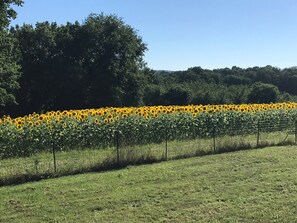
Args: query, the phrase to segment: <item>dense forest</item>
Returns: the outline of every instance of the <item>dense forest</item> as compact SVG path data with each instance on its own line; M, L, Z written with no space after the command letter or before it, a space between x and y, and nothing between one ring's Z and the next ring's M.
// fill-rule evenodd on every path
M264 67L255 67L244 69L237 67L209 70L198 67L189 68L185 71L177 71L173 72L165 71L154 71L149 83L146 87L146 92L143 99L145 104L151 105L162 104L176 104L180 105L189 104L230 104L253 103L264 103L288 101L296 101L297 89L297 68L280 69L269 65Z
M21 7L23 1L1 0L0 26L0 115L8 114L12 116L18 116L36 112L43 112L51 110L94 108L109 106L172 105L198 104L265 103L297 100L297 68L280 69L272 66L244 68L235 67L210 70L199 67L193 67L183 71L156 71L148 68L144 60L144 56L147 46L134 28L128 25L116 15L90 14L83 23L76 22L63 25L47 22L41 22L34 25L25 24L21 26L9 27L10 21L16 17L16 13L11 7L12 3Z

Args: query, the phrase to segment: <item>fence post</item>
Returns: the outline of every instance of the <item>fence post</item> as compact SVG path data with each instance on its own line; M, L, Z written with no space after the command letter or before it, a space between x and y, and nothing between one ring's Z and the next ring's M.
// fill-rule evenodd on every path
M166 125L165 134L165 160L168 160L168 128Z
M53 158L54 164L54 172L55 174L57 169L56 160L56 146L55 142L53 142L52 149Z
M257 142L256 146L258 147L259 146L259 142L260 138L259 139L260 135L260 121L258 118L257 127Z
M297 144L297 120L295 120L295 144Z
M214 124L213 129L213 133L212 131L213 137L213 150L214 154L216 151L216 127Z
M116 131L116 135L115 133L116 139L116 146L117 160L117 164L119 165L120 164L120 160L119 147L119 133L117 129Z

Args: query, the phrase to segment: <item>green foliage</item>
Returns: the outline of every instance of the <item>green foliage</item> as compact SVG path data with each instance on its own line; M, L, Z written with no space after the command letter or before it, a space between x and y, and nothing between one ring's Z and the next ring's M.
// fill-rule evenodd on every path
M147 48L141 38L133 28L114 15L92 14L81 24L77 22L59 26L55 23L44 22L38 23L34 26L28 25L14 27L11 31L18 40L22 57L21 62L23 75L20 80L21 89L18 93L18 99L20 106L14 109L15 113L22 114L32 113L36 111L61 110L68 109L113 106L129 106L141 104L144 85L147 73L143 59L143 54Z
M187 105L191 99L191 96L189 91L181 86L175 86L170 88L169 88L167 92L163 95L163 104L168 105Z
M158 105L162 104L162 95L163 93L161 87L157 85L148 85L145 89L143 99L144 104L150 106L154 105Z
M16 49L16 45L15 40L10 34L7 30L11 19L16 19L16 13L11 7L11 3L20 6L24 2L20 0L1 0L0 5L0 115L3 109L7 104L11 104L15 103L15 94L14 96L15 91L19 86L17 80L19 78L20 72L19 73L20 68L17 64L17 56L18 52Z
M36 153L49 150L54 145L61 150L75 149L79 147L84 148L88 147L93 148L105 148L113 146L116 134L120 135L122 145L135 145L157 143L163 142L167 139L174 140L185 140L199 138L209 138L213 137L214 127L217 136L234 135L243 135L257 132L259 126L258 121L261 121L261 125L262 131L270 132L287 129L292 129L295 123L296 113L295 109L286 112L280 109L255 113L249 112L244 112L224 111L212 113L201 113L196 116L190 113L182 112L174 114L163 114L153 118L149 118L137 115L133 115L106 123L106 117L89 116L83 120L79 120L69 117L64 117L62 120L42 121L35 120L31 123L26 123L21 129L13 123L7 122L0 124L0 158L20 156L25 156Z
M11 5L15 5L20 6L23 4L23 0L1 0L0 3L0 29L1 31L5 29L9 26L11 19L15 19L17 14L16 14L15 10L11 7Z
M258 82L252 85L250 93L248 95L248 102L251 103L268 103L272 102L273 103L277 101L279 97L280 93L277 87L273 85L269 84L265 84L260 82Z
M256 90L252 89L257 81L265 84L269 84L269 86L275 86L279 89L272 88L267 94L273 94L270 96L260 96L263 98L259 102L276 102L297 101L297 92L296 88L297 80L297 69L293 67L281 70L272 66L260 67L255 67L244 69L235 66L230 69L228 68L210 70L199 67L193 67L183 71L155 71L154 77L149 83L148 91L144 99L145 103L149 105L158 103L161 104L167 104L162 98L171 89L176 89L181 88L186 90L190 97L184 97L182 103L179 99L171 100L171 104L240 104L260 100L252 99L251 92ZM249 93L251 98L248 97Z

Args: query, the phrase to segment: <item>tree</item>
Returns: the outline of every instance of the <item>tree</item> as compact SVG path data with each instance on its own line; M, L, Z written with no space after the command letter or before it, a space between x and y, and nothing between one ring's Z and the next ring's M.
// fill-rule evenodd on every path
M146 49L147 49L141 38L131 26L127 25L119 18L113 15L105 16L102 14L91 14L83 24L79 34L79 45L82 59L84 60L84 66L88 75L84 77L87 91L85 93L88 105L92 107L99 106L126 106L139 104L141 99L141 93L143 88L142 84L144 80L143 72L144 66L143 56Z
M19 69L20 68L15 61L17 60L16 55L15 39L12 37L8 31L8 27L10 23L11 19L16 19L16 12L11 7L12 4L20 6L24 2L20 0L1 0L0 3L0 107L4 108L7 104L11 103L15 103L15 99L14 92L19 86L17 80L20 74Z
M17 14L14 9L11 8L11 5L15 5L20 6L23 4L23 0L0 0L0 30L2 31L8 27L10 23L11 19L15 19L17 15Z
M248 95L248 102L251 103L272 103L277 101L279 97L280 93L278 88L274 85L270 84L265 84L260 82L256 82L256 83L252 85L250 93Z
M36 23L35 28L31 25L24 25L21 27L17 26L10 30L17 39L20 47L21 55L22 76L19 80L21 87L17 94L17 99L20 105L18 108L22 109L23 113L31 113L35 111L50 110L53 106L54 101L60 93L62 99L64 97L63 92L57 92L57 88L62 84L60 83L65 71L62 64L63 59L57 48L56 36L59 31L56 23L42 22L44 23Z
M145 90L145 92L143 100L145 105L153 106L154 105L158 105L162 104L162 91L158 85L148 85Z
M165 105L187 105L188 103L191 99L191 95L189 92L189 91L178 85L170 88L169 89L163 96L163 100Z
M14 52L14 39L4 32L0 32L0 105L3 109L7 104L12 103L16 103L15 101L15 97L14 92L19 86L17 80L19 76L19 69L20 67L15 63L16 59L13 52Z
M23 74L20 80L21 88L18 94L18 99L20 102L20 114L51 110L73 109L108 106L126 106L137 105L141 103L145 80L145 76L147 72L143 57L146 46L133 28L126 24L119 18L113 15L99 15L91 14L82 24L77 22L59 26L55 23L44 22L38 23L34 27L30 25L24 25L21 27L15 27L11 31L18 40L22 57L21 65Z

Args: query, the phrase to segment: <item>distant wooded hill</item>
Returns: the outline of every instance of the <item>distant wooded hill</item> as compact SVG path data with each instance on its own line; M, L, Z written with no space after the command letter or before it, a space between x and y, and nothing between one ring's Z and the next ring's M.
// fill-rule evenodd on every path
M228 104L232 103L236 104L245 103L265 103L287 101L296 101L297 89L297 71L296 67L281 69L274 67L268 65L264 67L255 67L243 69L235 66L231 68L226 68L210 70L199 67L193 67L183 71L158 71L153 74L146 88L143 100L145 104L149 105L166 104L164 105L175 104L181 105L190 104Z

